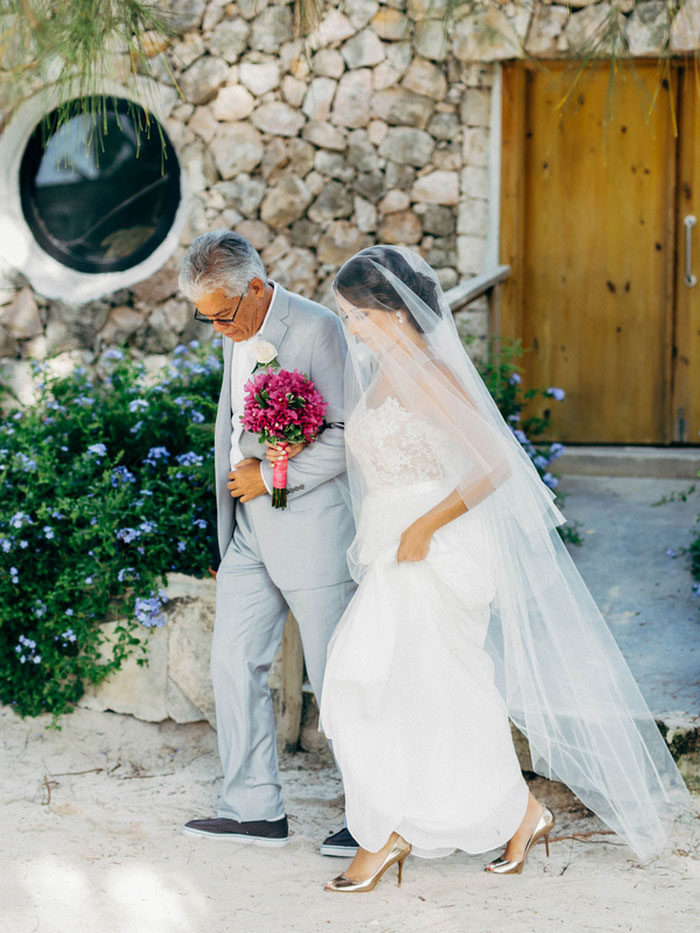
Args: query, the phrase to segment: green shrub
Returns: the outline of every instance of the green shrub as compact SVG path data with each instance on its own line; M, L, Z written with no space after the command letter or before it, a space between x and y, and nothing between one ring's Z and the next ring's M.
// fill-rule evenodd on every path
M0 426L0 547L4 555L0 571L0 701L12 704L20 715L67 712L81 696L87 683L98 683L120 666L125 656L138 647L144 654L148 628L163 624L165 573L173 570L203 576L212 560L215 525L212 465L213 424L222 368L218 353L195 343L176 349L170 365L150 380L143 366L116 349L104 353L93 376L80 367L67 376L51 377L47 366L34 364L39 382L37 403L24 411L10 412ZM99 622L107 618L123 619L106 660L98 654L104 640Z

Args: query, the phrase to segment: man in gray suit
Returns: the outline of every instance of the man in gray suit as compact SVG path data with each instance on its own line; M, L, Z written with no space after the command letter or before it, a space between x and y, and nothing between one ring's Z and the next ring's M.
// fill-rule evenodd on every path
M290 608L299 624L308 675L319 704L329 638L355 589L344 557L354 534L352 516L343 491L345 460L343 429L343 379L346 345L338 318L331 311L268 280L260 257L246 238L229 231L214 231L195 239L184 258L180 275L180 290L196 304L195 318L212 325L223 337L224 372L216 422L215 459L220 564L217 575L217 605L211 657L219 749L224 778L217 818L189 821L182 829L187 833L280 847L288 842L288 826L281 795L272 705L266 679ZM267 360L271 351L282 368L304 371L327 401L326 428L316 441L289 459L286 510L271 505L272 469L256 436L243 430L240 419L243 410L244 386L261 355ZM320 849L326 855L352 855L357 845L345 828L327 839Z

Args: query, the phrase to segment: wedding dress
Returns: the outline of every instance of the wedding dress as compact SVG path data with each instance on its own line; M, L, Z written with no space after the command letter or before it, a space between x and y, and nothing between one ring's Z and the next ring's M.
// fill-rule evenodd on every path
M348 261L333 285L350 330L346 390L346 442L349 486L357 532L347 560L359 586L331 640L321 702L321 726L333 745L345 785L348 828L363 847L376 852L395 830L423 857L443 855L457 848L474 853L494 849L511 837L524 817L528 794L511 741L509 718L528 739L532 771L565 783L645 860L665 847L671 819L691 811L692 799L623 656L557 532L565 517L500 413L462 345L436 275L417 253L401 247L370 247ZM424 561L396 561L402 532L431 510L440 515L458 501L467 511L437 528Z
M394 829L413 845L413 853L425 857L442 856L457 848L476 854L506 843L523 819L529 794L512 743L505 704L494 683L494 665L484 648L495 584L487 537L478 510L455 519L434 534L426 561L397 564L395 559L402 530L455 489L460 461L447 435L403 409L391 395L374 410L361 403L346 426L346 443L361 465L368 492L364 500L357 534L362 543L359 558L369 569L331 640L322 701L322 724L333 745L344 780L348 826L364 848L374 851L382 847ZM454 463L454 469L446 473L443 464Z

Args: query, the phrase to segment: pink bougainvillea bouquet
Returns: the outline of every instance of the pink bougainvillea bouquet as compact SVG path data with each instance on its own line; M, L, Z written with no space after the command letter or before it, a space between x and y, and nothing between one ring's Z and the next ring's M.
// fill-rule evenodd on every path
M291 371L267 369L250 379L245 387L245 402L244 413L241 417L245 430L259 434L259 443L267 442L284 447L289 444L313 443L323 427L327 403L315 388L314 383L298 370ZM273 465L273 483L272 506L278 508L285 508L287 503L287 470L288 460L286 456Z

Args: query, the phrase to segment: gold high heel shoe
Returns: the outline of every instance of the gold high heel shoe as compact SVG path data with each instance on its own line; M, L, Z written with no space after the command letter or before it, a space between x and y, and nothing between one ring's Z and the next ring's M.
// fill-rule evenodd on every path
M547 858L549 855L549 836L555 824L555 817L548 808L544 807L543 812L525 847L523 854L519 860L512 862L501 856L484 867L486 871L499 874L517 874L521 872L525 864L530 849L540 838L544 837Z
M411 851L411 846L402 837L398 837L379 869L369 878L357 881L352 880L341 874L325 884L325 890L346 893L359 893L371 891L390 867L398 862L398 886L401 886L403 865L405 860Z

